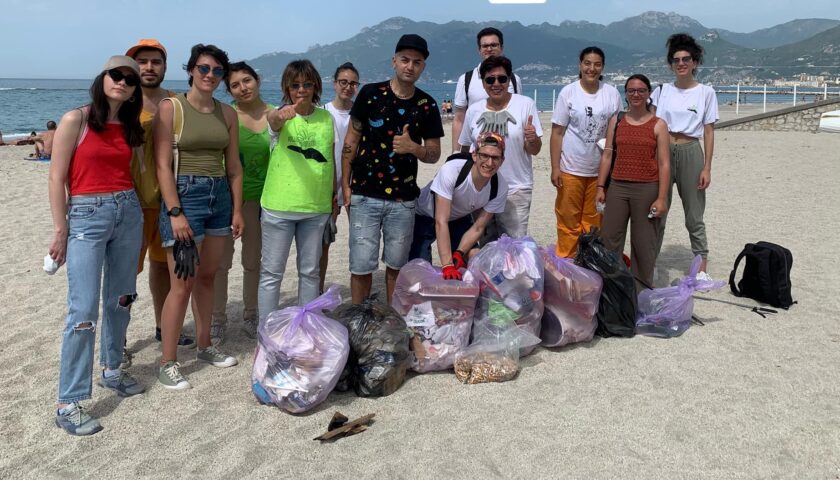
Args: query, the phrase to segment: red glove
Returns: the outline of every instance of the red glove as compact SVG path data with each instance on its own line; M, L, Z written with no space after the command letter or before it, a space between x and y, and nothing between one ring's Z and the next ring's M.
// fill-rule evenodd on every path
M464 258L464 253L459 250L455 250L452 254L452 261L456 269L466 268L467 264Z
M462 280L462 275L454 265L450 264L442 267L442 275L445 280Z

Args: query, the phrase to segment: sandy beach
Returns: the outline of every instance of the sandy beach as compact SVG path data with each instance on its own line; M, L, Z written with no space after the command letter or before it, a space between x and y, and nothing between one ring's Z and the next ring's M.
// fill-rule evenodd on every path
M32 147L0 147L0 243L0 313L6 333L0 343L1 419L0 478L242 478L571 478L708 479L801 478L840 479L840 309L839 288L840 213L840 135L800 133L718 132L706 217L710 245L709 272L715 279L727 279L735 257L747 242L763 240L781 244L793 251L793 295L798 305L765 319L745 309L716 302L696 302L695 314L706 322L677 338L602 339L561 349L542 349L525 359L518 378L503 384L461 385L451 372L414 375L392 396L371 400L334 392L318 409L297 417L257 403L249 389L254 342L240 334L242 271L235 266L230 275L229 336L224 348L240 360L237 368L219 369L195 363L193 350L180 350L181 362L194 388L183 392L166 391L155 382L160 349L153 336L154 320L146 276L140 276L127 345L135 352L131 374L148 388L144 395L123 399L96 386L88 405L106 429L90 438L70 437L53 424L61 336L66 312L66 269L48 277L40 267L52 234L47 193L48 164L23 160ZM548 114L542 114L544 147L534 162L536 182L530 222L530 234L542 245L555 243L554 190L549 181ZM686 273L692 258L679 202L674 202L659 263L659 287ZM375 412L376 422L364 433L328 445L315 442L337 409L351 418ZM328 283L338 283L348 298L347 219L342 214L337 242L332 249ZM297 289L292 263L283 286L284 301L291 302ZM734 298L726 288L707 297L752 304L752 300ZM421 185L431 179L437 166L421 166ZM385 290L382 272L374 277L374 290ZM444 152L450 151L449 137L444 139Z

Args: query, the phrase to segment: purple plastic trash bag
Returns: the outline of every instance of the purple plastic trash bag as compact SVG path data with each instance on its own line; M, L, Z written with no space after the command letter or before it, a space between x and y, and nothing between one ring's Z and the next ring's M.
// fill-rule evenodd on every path
M498 240L487 244L469 262L469 270L478 281L480 286L480 293L477 302L472 335L472 342L477 343L486 335L496 339L500 330L515 325L534 336L539 336L544 307L543 301L544 273L543 262L536 243L532 238L527 236L515 239L503 234ZM524 356L530 354L536 346L530 345L523 348L520 354Z
M555 248L552 246L540 249L545 265L545 309L542 319L541 337L543 347L560 347L572 343L592 341L598 324L596 315L598 310L603 281L597 273L574 264L573 260L556 256Z
M337 286L331 286L324 294L303 306L295 306L272 312L258 326L258 338L252 375L252 391L260 402L274 405L292 413L300 413L311 409L323 401L333 389L347 361L350 349L347 330L341 323L326 316L323 312L334 309L342 303Z
M395 286L391 305L403 318L411 333L410 349L412 353L411 368L418 372L428 372L452 368L456 354L468 345L479 288L472 274L468 271L464 272L463 281L443 279L440 270L423 259L414 259L401 268Z
M702 259L699 255L694 258L688 276L681 279L676 286L645 290L639 294L636 327L636 333L644 335L667 338L679 336L690 327L694 304L693 293L700 291L707 291L720 289L727 284L723 281L713 281L697 280L696 276L699 270Z

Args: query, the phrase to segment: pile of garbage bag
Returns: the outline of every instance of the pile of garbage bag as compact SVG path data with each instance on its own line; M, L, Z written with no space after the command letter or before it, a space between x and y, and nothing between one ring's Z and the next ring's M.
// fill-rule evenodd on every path
M540 249L544 264L545 282L544 280L545 305L540 336L542 340L542 345L548 347L560 347L572 343L592 341L597 325L596 314L598 310L603 281L597 273L576 265L572 260L556 256L554 246Z

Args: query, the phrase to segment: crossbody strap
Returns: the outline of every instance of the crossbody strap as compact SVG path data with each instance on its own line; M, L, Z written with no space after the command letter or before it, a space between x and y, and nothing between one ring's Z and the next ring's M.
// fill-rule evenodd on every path
M183 106L179 99L173 96L162 99L165 100L170 100L173 106L173 126L172 130L173 134L172 150L173 156L173 171L177 182L180 161L179 148L180 139L182 135L184 126L184 115Z

